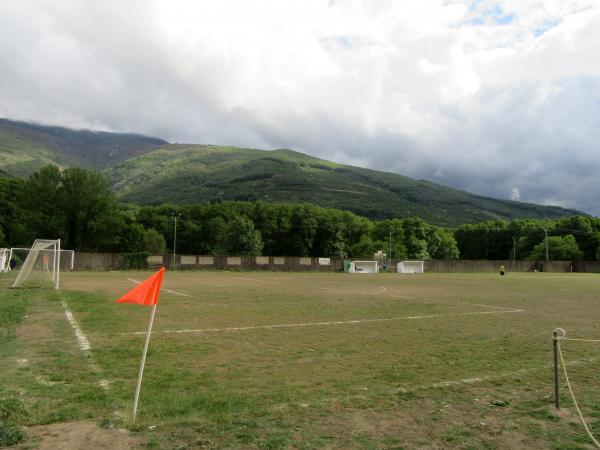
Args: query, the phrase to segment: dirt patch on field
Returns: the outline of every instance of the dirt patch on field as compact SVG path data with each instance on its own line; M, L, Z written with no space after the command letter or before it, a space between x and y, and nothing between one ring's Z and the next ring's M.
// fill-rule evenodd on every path
M57 449L70 450L108 449L115 450L126 450L140 448L144 442L141 438L131 435L127 430L121 429L104 429L99 427L96 423L88 421L78 421L74 422L63 423L41 426L30 427L26 429L29 438L26 443L28 449L33 444L38 450L52 450Z

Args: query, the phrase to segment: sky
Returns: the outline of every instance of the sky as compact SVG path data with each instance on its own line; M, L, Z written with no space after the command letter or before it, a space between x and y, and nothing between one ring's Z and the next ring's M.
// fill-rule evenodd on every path
M71 127L146 134L173 142L228 145L266 149L291 148L320 158L425 179L485 196L569 207L600 216L600 2L596 0L524 0L518 1L388 0L217 0L1 0L0 5L0 117Z

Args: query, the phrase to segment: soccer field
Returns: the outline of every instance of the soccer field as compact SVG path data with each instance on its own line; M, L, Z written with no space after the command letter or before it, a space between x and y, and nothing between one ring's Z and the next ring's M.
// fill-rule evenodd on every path
M600 277L594 274L509 273L503 280L496 274L376 274L236 272L166 272L147 359L136 424L131 424L131 407L150 308L113 303L151 272L61 273L61 289L6 289L14 275L0 277L0 384L1 410L12 403L16 422L29 426L30 442L43 442L35 426L92 419L104 427L129 427L140 444L158 448L216 447L230 448L593 448L578 419L561 375L561 411L553 407L552 330L561 326L571 338L600 339ZM592 432L600 435L600 342L562 341L561 345L574 391Z

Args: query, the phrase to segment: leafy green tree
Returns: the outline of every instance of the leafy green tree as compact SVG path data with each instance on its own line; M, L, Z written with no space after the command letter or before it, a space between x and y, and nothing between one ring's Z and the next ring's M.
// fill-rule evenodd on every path
M428 250L428 242L427 240L429 232L429 226L423 219L412 217L403 221L403 230L405 238L404 242L407 252L408 258L425 259L431 258Z
M161 234L156 230L151 228L144 231L143 240L143 250L150 253L157 255L162 255L166 253L166 242L162 234Z
M24 217L24 212L22 208L22 203L23 197L22 192L25 181L18 179L8 179L0 178L0 225L4 234L4 240L7 246L26 246L28 239L28 224Z
M407 249L405 245L403 222L399 219L382 220L375 223L371 233L373 240L381 242L383 245L376 251L381 251L389 256L391 246L391 258L396 259L404 259L407 255Z
M37 238L55 239L60 238L67 240L67 224L63 209L65 204L62 194L62 174L58 167L52 165L48 165L33 173L25 183L20 193L20 203L23 209L23 221L28 225L24 238L26 242L22 243L29 246L33 240ZM63 247L74 248L66 246L67 242L63 242Z
M206 241L208 245L206 252L200 252L202 253L215 254L220 255L227 254L227 224L222 217L214 217L208 221L207 228L208 229Z
M383 241L373 241L370 237L366 236L360 241L351 246L350 251L350 256L354 258L364 258L369 259L373 258L374 254L384 248L385 244Z
M95 248L109 246L115 239L113 228L117 220L118 205L115 196L110 190L105 178L100 172L75 167L66 169L62 173L61 185L59 189L60 201L60 211L64 217L67 233L66 248L71 248L77 250L91 250Z
M430 257L436 259L458 259L459 255L459 251L457 246L456 241L451 233L440 228L434 228L432 227L429 232L427 242L427 248Z
M549 259L558 261L581 260L583 257L583 253L579 248L575 238L573 235L568 235L564 236L552 236L548 237L548 249ZM534 247L533 251L529 257L529 259L536 260L544 260L546 253L546 244L544 240Z
M428 252L428 242L424 239L419 239L415 236L410 236L406 241L407 255L409 258L422 259L429 259L430 255Z
M253 223L249 218L242 216L236 216L227 223L223 236L225 241L220 244L226 249L226 253L232 255L261 255L263 245L260 231L256 230Z

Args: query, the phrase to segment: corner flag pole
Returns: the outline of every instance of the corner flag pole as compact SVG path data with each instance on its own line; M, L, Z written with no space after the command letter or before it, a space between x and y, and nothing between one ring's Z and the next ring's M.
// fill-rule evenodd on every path
M157 306L157 304L153 304L145 339L145 343L138 376L134 402L133 409L133 422L135 422L140 391L142 380L146 357L148 348L155 314Z
M114 303L130 303L147 306L152 306L152 309L146 334L144 347L138 375L133 408L133 422L135 422L140 391L145 363L154 319L165 269L162 266L159 271L141 283Z

